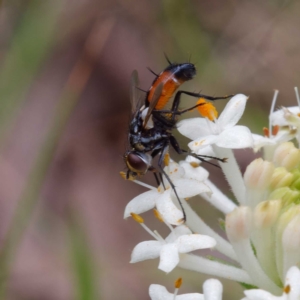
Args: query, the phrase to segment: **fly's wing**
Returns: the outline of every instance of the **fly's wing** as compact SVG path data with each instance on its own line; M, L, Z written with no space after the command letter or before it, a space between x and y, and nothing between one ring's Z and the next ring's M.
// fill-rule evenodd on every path
M145 128L147 124L153 111L161 96L163 90L164 84L162 83L160 83L155 90L153 94L152 99L150 99L150 103L148 109L147 114L144 120L144 126Z
M141 105L141 101L139 98L139 92L138 88L139 84L138 72L135 70L134 70L131 75L130 84L130 94L131 110L134 115L138 109L139 109Z

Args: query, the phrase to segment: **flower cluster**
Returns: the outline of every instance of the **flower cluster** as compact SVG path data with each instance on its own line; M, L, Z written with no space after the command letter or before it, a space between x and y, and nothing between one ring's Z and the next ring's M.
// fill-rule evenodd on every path
M170 178L182 203L187 219L186 223L182 225L183 213L179 207L173 190L165 178L158 188L148 186L138 181L134 182L145 185L149 190L130 201L125 210L125 218L131 216L152 236L153 240L141 242L132 251L131 263L149 259L159 258L158 268L167 273L171 272L176 266L213 276L237 281L250 288L245 291L245 300L300 299L300 216L300 151L292 141L300 142L300 106L284 108L274 112L278 92L276 91L273 99L268 128L264 129L264 136L254 134L245 126L237 125L245 109L247 97L241 94L234 96L228 103L219 117L211 105L202 105L204 118L183 119L178 125L179 132L192 140L188 145L192 153L209 157L228 158L226 163L220 162L220 166L230 186L234 199L228 197L209 180L209 174L194 157L190 156L178 163L171 160L165 160L165 171ZM224 214L227 239L221 236L211 228L195 213L186 200L199 195ZM151 285L149 291L151 299L222 299L222 286L218 280L212 279L205 282L203 288L205 294L189 294L177 296L177 291L171 294L161 285ZM263 157L252 161L242 175L232 149L250 148L255 151L263 150ZM155 208L155 215L170 229L170 234L164 239L159 233L148 228L139 214ZM189 253L204 248L214 248L214 259ZM223 263L217 258L219 253L229 258L231 263ZM299 105L298 89L296 94Z

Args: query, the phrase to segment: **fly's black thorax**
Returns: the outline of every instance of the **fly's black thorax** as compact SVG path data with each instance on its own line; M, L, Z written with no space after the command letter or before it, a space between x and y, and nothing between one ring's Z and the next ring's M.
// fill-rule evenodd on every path
M169 142L168 141L171 134L171 129L175 126L172 124L167 124L166 120L162 120L164 119L159 120L153 116L154 127L146 129L143 125L143 120L141 115L137 114L130 124L129 133L129 143L132 149L139 151L146 152L152 151L157 149L161 147L163 141Z

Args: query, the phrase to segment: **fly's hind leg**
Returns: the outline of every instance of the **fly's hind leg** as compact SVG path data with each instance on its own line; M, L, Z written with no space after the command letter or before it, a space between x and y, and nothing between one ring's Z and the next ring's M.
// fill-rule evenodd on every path
M170 139L170 143L174 149L178 154L185 154L194 157L202 162L204 162L214 166L220 168L219 166L215 164L210 162L211 161L206 160L206 158L214 159L224 163L225 162L228 160L225 158L220 158L212 156L204 155L198 155L194 153L192 153L186 150L182 149L177 141L174 136L171 136Z

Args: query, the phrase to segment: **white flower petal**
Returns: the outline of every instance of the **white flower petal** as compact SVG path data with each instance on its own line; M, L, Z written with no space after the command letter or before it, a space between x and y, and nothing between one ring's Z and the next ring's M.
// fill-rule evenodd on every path
M270 293L266 291L258 289L251 289L253 290L248 290L244 291L245 296L246 294L246 299L249 300L285 300L286 298L282 296L279 297L275 296L274 296Z
M289 123L286 119L285 114L283 109L281 109L274 112L270 115L270 120L272 125L286 126L290 124ZM297 106L293 106L295 107L287 107L288 110L293 114L298 115L300 111L299 107Z
M202 136L210 135L210 130L208 126L207 125L207 120L204 118L189 118L191 119L186 119L181 121L177 124L177 128L180 133L185 136L191 139L192 140L194 140Z
M209 279L205 281L203 285L203 291L205 299L206 300L222 300L223 287L220 281L215 279Z
M204 296L202 294L196 293L187 293L189 294L177 295L175 299L178 300L205 300Z
M166 244L162 246L160 253L160 262L158 268L163 271L167 273L171 272L177 265L179 262L179 255L177 245L174 243L169 243L171 244Z
M180 161L179 163L181 167L183 167L185 171L185 173L184 177L188 179L194 179L199 181L203 181L207 179L209 175L208 171L201 167L194 167L189 163L186 161Z
M176 226L174 229L167 237L165 240L168 243L174 242L178 239L177 238L183 235L187 235L192 234L192 232L189 228L189 227L183 224L184 225Z
M218 139L215 144L220 147L222 148L239 149L244 148L253 147L253 140L252 135L250 131L247 127L243 126L235 126L233 127L225 130L220 134Z
M149 288L149 295L151 299L152 300L174 300L174 294L169 293L165 287L157 284L151 284Z
M159 257L162 246L161 242L156 241L152 240L154 241L146 241L142 242L135 246L133 250L131 255L131 259L130 263L134 263L145 260L149 259L153 259Z
M297 132L295 130L294 132L287 130L279 130L279 131L276 136L273 136L272 138L276 143L289 141L293 139L296 135Z
M178 251L181 253L185 253L193 251L200 249L211 248L215 246L216 245L216 241L212 238L208 236L204 235L196 234L192 234L188 235L183 235L179 237L178 238L175 243L176 243L178 247Z
M256 134L252 134L252 135L254 142L253 148L256 153L261 147L268 146L276 145L275 141L273 139Z
M209 135L197 139L193 141L188 144L189 148L194 152L209 145L214 144L218 139L218 135Z
M185 175L185 171L183 167L182 167L177 163L173 161L170 161L169 166L165 167L165 170L168 174L171 179L172 180L183 177Z
M218 121L218 126L223 129L227 129L232 127L237 124L244 112L246 104L248 97L242 94L237 94L229 101L219 117L217 123Z
M168 292L166 288L163 286L156 284L151 284L149 288L149 293L151 300L174 300L174 294ZM204 300L204 296L202 294L196 293L188 293L190 294L177 295L175 299L178 300Z
M131 200L126 206L124 214L124 218L125 218L129 217L131 212L138 214L140 214L154 208L155 206L155 201L158 195L159 195L157 190L151 190L146 192L139 195Z
M159 212L162 216L165 221L171 224L178 225L182 223L183 216L183 212L176 207L172 200L171 195L171 189L170 189L166 191L161 195L161 196L157 198L156 205L156 207ZM177 201L177 200L178 199L174 200Z
M296 267L294 266L289 269L286 275L286 279L285 286L289 285L290 287L290 291L288 295L288 299L291 300L299 300L300 298L300 270Z
M201 193L210 193L211 191L209 187L202 182L199 181L194 179L177 179L173 181L174 184L179 197L180 198L187 198L195 196Z

